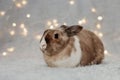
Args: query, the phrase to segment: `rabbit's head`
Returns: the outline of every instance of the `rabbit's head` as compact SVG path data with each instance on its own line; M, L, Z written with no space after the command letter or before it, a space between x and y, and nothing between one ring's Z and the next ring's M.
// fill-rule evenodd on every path
M50 55L56 54L63 50L66 46L71 38L82 30L83 27L78 25L70 26L63 25L58 28L56 29L47 29L44 33L40 41L40 43L44 42L43 43L42 45L41 43L41 50L44 52L42 53L46 53L47 50L47 54Z

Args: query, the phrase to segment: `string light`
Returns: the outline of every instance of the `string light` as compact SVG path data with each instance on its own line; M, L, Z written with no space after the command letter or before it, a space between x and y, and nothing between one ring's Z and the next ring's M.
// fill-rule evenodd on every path
M55 28L56 26L57 28L59 24L58 23L57 19L53 19L52 21L47 21L47 26L51 29Z
M81 20L77 22L79 23L77 24L82 25L82 21Z
M29 18L32 16L29 14L27 14L26 17Z
M107 55L108 55L108 51L106 50L104 50L104 54Z
M9 47L11 48L7 48L7 51L12 52L16 49L13 47Z
M26 0L22 0L19 2L15 0L12 1L15 3L16 7L21 8L27 4L27 1Z
M86 23L86 19L84 18L82 21L83 25L84 24Z
M21 29L25 28L25 24L22 23L20 26Z
M103 33L100 32L98 35L99 37L103 37Z
M48 26L52 25L51 21L48 21L47 24Z
M86 24L86 19L85 18L83 19L78 21L78 23L79 25Z
M7 55L7 52L3 52L2 55L5 56Z
M27 36L28 32L27 28L25 28L25 24L23 22L21 25L20 23L20 27L22 30L22 34L23 36Z
M106 50L104 50L104 54L110 56L112 55Z
M59 27L57 26L60 24L56 23L54 25L55 27Z
M16 7L21 8L22 7L21 3L16 3Z
M23 5L26 5L28 3L26 2L28 1L24 0L22 2Z
M74 0L71 0L69 1L70 5L74 5L75 4Z
M2 16L6 15L5 14L5 11L1 11L0 14Z
M53 23L57 23L57 20L55 19L53 19Z
M68 24L64 22L63 25L67 25Z
M54 29L54 26L52 25L51 24L50 29Z
M41 35L37 35L34 37L38 40L40 40L42 36Z
M90 10L94 13L97 11L95 10L97 9L93 8Z
M27 36L28 32L26 28L23 28L23 33L22 31L23 36Z
M100 26L102 25L98 24L96 25L97 29L100 29L102 27Z
M102 16L98 16L98 18L96 18L100 21L104 19L103 18Z
M12 36L15 35L15 31L13 30L11 31L10 32L11 37Z
M15 27L16 27L16 23L12 23L12 26Z
M14 3L16 0L13 0Z

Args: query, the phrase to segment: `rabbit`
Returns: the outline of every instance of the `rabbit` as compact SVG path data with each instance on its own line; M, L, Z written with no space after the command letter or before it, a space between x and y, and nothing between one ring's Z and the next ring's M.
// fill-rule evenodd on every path
M102 42L97 35L96 35L92 32L88 30L84 29L83 28L83 27L79 25L75 25L71 26L62 25L58 28L54 29L47 29L44 33L40 41L40 48L43 53L43 56L45 61L49 67L73 67L84 66L96 64L100 64L103 61L104 57L104 47Z

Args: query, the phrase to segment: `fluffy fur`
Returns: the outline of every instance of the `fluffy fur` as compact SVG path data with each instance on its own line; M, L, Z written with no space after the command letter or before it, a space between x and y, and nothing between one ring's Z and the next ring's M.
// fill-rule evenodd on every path
M45 31L43 35L43 37L40 42L41 43L43 39L45 42L46 43L42 46L45 48L41 48L42 52L43 52L44 58L48 66L53 67L75 67L80 65L83 66L95 64L100 64L102 61L104 57L104 49L103 45L101 41L93 32L83 29L82 30L82 26L76 25L68 27L69 26L62 25L59 29L51 30L50 29ZM45 46L47 47L44 47Z

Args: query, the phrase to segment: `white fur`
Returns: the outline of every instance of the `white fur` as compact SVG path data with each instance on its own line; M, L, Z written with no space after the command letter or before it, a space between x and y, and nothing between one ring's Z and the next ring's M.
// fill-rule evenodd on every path
M65 58L67 57L65 57L61 60L59 60L59 59L54 62L53 64L57 66L58 67L73 67L77 66L80 62L81 56L81 52L79 40L77 37L78 36L73 37L75 38L74 47L75 45L76 50L73 49L71 54L70 57Z
M43 51L45 49L47 45L44 37L43 37L41 42L40 43L40 47Z

